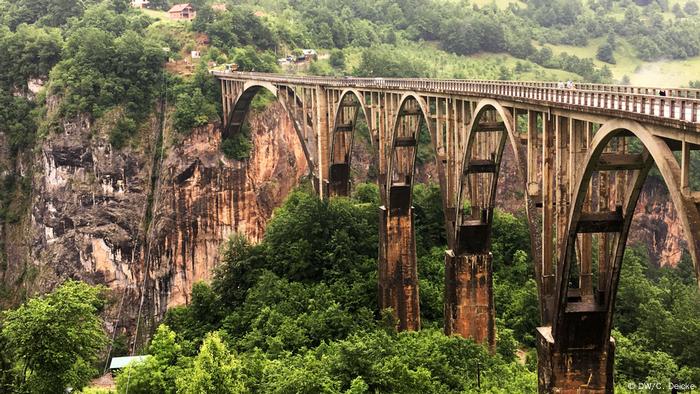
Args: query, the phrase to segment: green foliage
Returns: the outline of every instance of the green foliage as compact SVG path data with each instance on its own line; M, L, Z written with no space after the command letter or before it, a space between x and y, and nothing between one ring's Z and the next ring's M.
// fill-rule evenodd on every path
M176 380L179 393L191 394L208 393L248 393L241 379L241 363L236 357L230 353L217 332L214 332L206 335L198 355L194 359L191 372L180 376Z
M102 322L98 315L104 305L103 288L90 286L84 283L68 280L53 292L42 297L33 298L15 310L5 312L3 319L2 335L23 372L19 386L31 392L44 393L71 386L76 389L84 387L96 371L92 365L97 359L99 353L106 343L107 339L102 327Z
M127 117L123 117L118 120L110 133L110 142L115 149L121 149L125 144L128 139L135 134L138 128L136 123L134 120Z
M516 260L519 253L525 253L525 266L527 266L527 259L530 249L530 236L526 218L522 216L517 216L497 209L494 213L493 223L492 243L491 250L494 256L493 263L496 270L523 262L522 260ZM521 273L525 276L519 279L521 280L527 279L527 273L531 271Z
M373 206L378 207L380 203L379 187L373 183L361 183L356 185L353 192L353 199L354 199L362 203L370 204Z
M27 83L29 79L47 77L51 69L60 59L63 42L59 29L36 27L38 26L22 24L18 26L16 31L12 32L0 25L0 51L3 55L0 59L0 86L3 92L17 89L23 93L28 89Z
M167 325L163 324L158 327L148 348L146 361L140 362L133 362L123 369L116 379L118 393L150 394L155 393L176 393L176 379L183 374L185 368L189 366L190 360L182 356L181 346L176 342L176 335Z
M278 39L272 29L258 17L254 15L253 9L240 6L233 6L229 5L226 12L220 13L214 13L209 6L199 10L192 26L195 30L207 33L214 45L222 49L229 50L235 48L247 46L256 47L265 50L274 49Z
M616 62L614 58L614 48L610 44L606 42L600 46L597 52L596 58L601 61L611 64L615 64Z
M34 119L33 112L35 105L34 103L22 97L16 97L11 95L6 91L2 90L0 93L0 131L6 135L7 141L10 151L13 156L22 151L33 146L37 127Z
M173 124L176 130L182 133L188 133L194 128L207 125L211 119L217 115L215 105L209 101L199 89L194 89L190 94L186 93L180 93L176 98L176 109L173 115Z
M624 257L615 311L615 322L618 332L612 333L617 342L616 357L616 371L618 382L630 381L634 382L647 381L660 382L664 384L671 381L700 384L700 350L695 342L687 339L700 334L700 299L697 286L687 260L683 261L678 268L655 268L648 266L649 259L642 247L628 248Z
M345 68L345 57L344 53L340 50L335 50L331 52L329 61L330 61L331 66L337 69L341 69L341 70Z
M369 48L362 53L361 63L353 72L354 76L369 77L420 77L426 74L426 65L408 57L406 55L390 46L384 45Z
M227 158L240 161L248 159L253 146L249 133L243 132L239 133L236 133L224 139L221 143L221 150Z
M157 84L161 79L161 69L165 56L160 43L145 38L135 31L130 30L119 36L95 27L83 27L73 31L67 39L63 54L64 58L51 72L50 92L61 97L61 116L72 116L82 113L88 113L98 117L108 109L116 105L123 105L129 114L142 115L150 110L150 104L155 96Z
M417 254L421 255L428 252L430 248L436 245L446 245L447 243L441 192L439 186L435 184L426 185L422 184L416 184L413 188L413 202L415 207L414 212L415 213L414 222L416 236Z
M98 3L98 0L87 0L83 1L73 0L64 0L60 1L50 0L18 0L7 3L7 8L0 12L1 21L6 25L14 29L19 25L23 23L31 24L35 22L40 25L57 27L66 24L69 18L74 17L81 16L88 6Z
M277 65L276 58L273 52L269 51L259 51L251 46L247 46L243 47L238 47L232 50L231 56L236 64L237 64L240 71L272 72L273 73L279 70Z
M294 280L316 280L320 278L341 278L354 269L364 269L364 258L376 259L377 253L377 215L374 208L356 204L346 199L321 200L306 193L294 192L287 199L283 206L275 210L274 219L268 225L266 233L266 251L269 261L274 263L272 270Z
M419 255L418 264L418 273L420 293L420 302L421 320L424 327L427 326L442 327L443 322L444 304L445 252L445 247L434 247L427 253Z

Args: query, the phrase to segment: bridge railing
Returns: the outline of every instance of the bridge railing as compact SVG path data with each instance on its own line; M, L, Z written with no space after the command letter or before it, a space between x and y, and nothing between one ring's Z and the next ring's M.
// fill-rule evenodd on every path
M349 87L406 90L441 93L489 95L506 99L523 99L567 105L603 109L609 111L620 111L696 123L700 120L700 89L671 89L595 84L576 84L574 89L561 88L559 83L543 82L415 79L373 78L359 78L351 77L337 78L313 76L304 76L300 77L283 75L243 72L223 72L213 71L214 75L224 78L266 81L271 83L324 85L342 88ZM666 92L665 97L658 94L662 90Z

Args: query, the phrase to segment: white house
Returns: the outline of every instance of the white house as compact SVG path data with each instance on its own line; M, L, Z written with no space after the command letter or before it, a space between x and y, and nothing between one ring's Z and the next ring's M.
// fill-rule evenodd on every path
M131 6L134 8L141 8L139 9L147 8L150 3L148 0L131 0Z

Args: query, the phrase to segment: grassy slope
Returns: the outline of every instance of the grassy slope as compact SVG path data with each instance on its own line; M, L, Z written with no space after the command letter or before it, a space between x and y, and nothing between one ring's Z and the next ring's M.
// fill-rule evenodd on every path
M560 70L547 69L529 62L517 59L507 54L479 54L469 57L454 55L439 49L431 43L416 43L406 42L400 45L399 49L410 57L429 65L429 76L433 78L452 78L456 77L470 79L499 79L501 65L505 65L512 71L518 61L532 65L532 70L521 74L513 75L513 79L526 80L558 80L577 79L575 74L570 73ZM363 48L348 48L346 52L346 68L349 72L359 65Z
M619 39L617 48L614 55L617 64L609 65L616 79L620 80L625 74L629 76L632 84L639 85L682 86L686 86L690 80L698 79L698 69L700 69L700 56L682 60L674 60L650 62L646 62L637 58L633 47L625 40ZM581 57L595 58L597 50L604 38L590 40L588 46L584 47L567 46L567 45L550 46L554 53L566 52ZM595 60L597 66L602 66L607 63Z
M652 62L646 62L637 58L633 47L625 40L619 38L619 44L615 54L616 65L608 65L612 71L615 79L621 80L624 75L630 76L631 84L640 85L679 86L686 86L690 80L698 79L700 64L700 56L682 60L672 60ZM584 58L593 58L597 66L601 67L607 63L595 60L597 50L604 38L590 40L588 46L584 47L566 46L568 45L550 46L555 53L565 52ZM481 6L495 3L499 8L503 9L511 3L516 3L523 7L524 2L512 0L471 0L472 3ZM683 6L688 0L669 0L669 9L677 3ZM623 9L618 9L612 14L621 20L624 16ZM514 59L506 57L507 65L511 68L515 63ZM663 14L668 19L675 19L675 15L670 11ZM560 76L553 79L567 79L565 72L560 72Z
M451 78L456 76L461 78L498 79L500 66L505 64L511 71L519 60L508 54L479 54L468 57L453 55L441 50L431 43L406 43L401 45L402 50L414 57L430 65L429 77L440 78ZM629 76L632 84L641 85L676 86L686 86L690 80L697 79L697 71L700 67L700 56L684 60L675 60L652 62L644 62L636 57L634 48L624 39L619 39L615 54L616 64L607 66L611 68L615 79L621 80L624 75ZM532 64L532 70L524 73L512 75L514 79L525 80L557 80L580 79L576 75L562 70L548 69ZM579 47L564 45L550 45L554 53L566 52L584 58L595 58L597 50L605 38L591 39L586 47ZM347 71L351 70L360 62L361 48L349 48L347 52ZM158 24L173 25L179 23L169 19L166 11L142 10L146 14L159 20ZM472 0L473 4L481 6L494 3L500 8L505 8L509 3L516 2L522 6L524 3L512 0ZM676 2L684 4L685 0L670 0L671 7ZM597 66L602 67L605 63L594 59ZM668 17L674 17L670 12ZM620 17L624 16L620 10Z

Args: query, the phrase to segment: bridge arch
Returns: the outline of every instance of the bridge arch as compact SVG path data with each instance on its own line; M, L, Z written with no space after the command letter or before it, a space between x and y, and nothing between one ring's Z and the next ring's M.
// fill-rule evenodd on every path
M526 165L522 144L518 140L514 117L512 113L495 100L491 99L482 99L475 108L473 117L468 127L465 147L462 153L461 162L460 182L457 199L457 205L455 223L455 240L459 240L464 220L479 219L483 213L487 225L489 234L495 204L497 183L506 142L510 142L517 168L523 181L521 186L525 191ZM476 196L475 174L493 174L483 196ZM487 136L489 132L496 136L494 141L484 141L492 146L477 147L479 134ZM464 205L468 200L472 211L470 215L465 215ZM473 205L476 197L484 197L481 202L483 205L479 207ZM483 245L488 247L490 236ZM460 252L460 246L456 244L456 252ZM482 152L474 152L475 149L482 149ZM481 208L487 212L478 212ZM462 238L462 246L466 246ZM486 157L473 157L478 155Z
M350 194L350 173L352 153L357 119L361 112L368 128L370 125L370 121L366 108L366 103L364 97L358 90L350 88L345 90L340 94L338 104L334 111L334 123L331 130L330 163L329 174L329 195L334 196L346 196ZM371 136L370 141L372 145L376 144L374 136Z
M415 165L419 136L424 126L430 137L432 148L437 151L436 136L434 128L430 121L430 111L424 99L416 93L412 92L403 95L399 103L395 118L392 124L390 144L388 148L389 158L386 183L387 208L392 209L408 210L412 202L412 189L415 172Z
M650 169L656 164L666 185L682 222L697 274L697 244L700 233L700 214L692 201L681 194L680 186L680 167L667 143L655 135L652 129L635 121L616 119L603 124L594 136L583 167L577 178L565 233L559 249L559 261L556 277L556 294L552 327L538 327L539 375L543 390L574 390L585 385L597 392L609 392L613 390L614 341L610 336L612 328L614 308L623 257L632 219L639 196ZM586 283L580 279L578 288L570 287L572 267L576 264L576 249L579 238L586 234L598 234L599 240L597 292L592 291L593 281ZM615 197L600 192L597 211L591 210L590 191L597 183L599 190L607 190L610 181L605 174L615 171ZM626 137L634 137L642 144L641 153L619 149ZM566 372L571 370L585 372L573 374ZM593 295L583 298L584 291ZM610 210L611 201L616 205ZM597 173L597 180L592 176Z
M454 223L454 242L451 249L446 252L445 331L448 335L455 333L489 345L491 350L495 350L495 320L493 304L491 237L497 186L505 145L510 142L518 171L522 180L520 187L525 191L527 171L524 148L518 139L514 114L494 99L482 99L477 103L467 130L465 143L458 166L458 185ZM525 192L532 256L537 253L537 228L534 218L534 204Z
M380 212L379 273L379 300L381 309L392 308L399 322L398 330L416 330L420 328L420 312L415 235L413 223L412 190L419 133L425 128L430 135L433 147L435 147L435 134L429 120L429 112L424 100L417 93L405 93L399 101L391 130L391 137L387 145L378 147L380 151L390 155L388 169L384 180L380 175L380 186L382 204Z
M267 91L274 95L277 99L278 95L278 88L268 82L260 81L246 81L243 85L239 95L235 98L233 107L228 115L227 126L224 131L224 137L241 132L244 123L249 111L251 103L256 95L262 91Z
M304 119L300 122L296 117L292 107L302 107L302 101L291 88L284 86L279 87L267 81L248 80L238 87L239 92L232 101L233 103L228 113L224 128L223 129L222 138L227 138L241 132L246 119L250 111L250 107L256 95L261 92L266 91L273 95L286 111L293 125L306 159L309 172L312 175L315 167L312 152L309 145L304 138L304 129L310 123L310 119ZM290 99L293 103L289 103Z
M593 338L596 345L604 347L609 339L612 326L614 305L622 260L631 223L640 193L651 167L656 164L665 183L681 221L695 269L698 275L698 245L700 234L700 215L694 203L682 195L680 187L680 167L673 153L665 141L655 136L649 128L631 120L614 119L604 124L595 135L585 162L585 168L579 175L573 195L574 199L570 212L564 241L559 252L560 270L557 274L556 318L552 330L555 340L563 336L563 330L569 329L568 338L574 338L576 331L590 329L573 317L571 311L576 308L578 316L588 315L588 321L598 325L598 334ZM609 252L609 266L599 268L599 281L595 307L592 302L576 301L569 293L569 275L576 256L575 251L578 235L584 233L603 233L612 234ZM595 212L584 212L584 203L591 185L591 179L594 173L604 171L627 172L627 180L621 203L611 210ZM634 137L642 143L643 153L611 153L605 151L616 138ZM566 348L574 345L565 341L559 345ZM596 314L603 315L592 319Z

